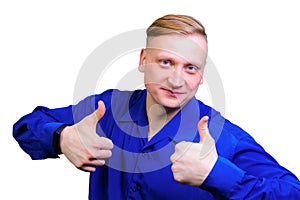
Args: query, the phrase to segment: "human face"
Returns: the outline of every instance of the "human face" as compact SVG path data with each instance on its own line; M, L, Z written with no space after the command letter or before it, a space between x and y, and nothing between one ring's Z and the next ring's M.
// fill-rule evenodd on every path
M203 72L207 55L207 43L203 36L196 34L187 36L175 35L165 35L151 38L148 42L147 48L141 51L140 58L139 70L144 73L144 80L147 91L147 104L150 106L156 104L161 105L169 109L179 109L192 99L198 90L199 85L203 83Z

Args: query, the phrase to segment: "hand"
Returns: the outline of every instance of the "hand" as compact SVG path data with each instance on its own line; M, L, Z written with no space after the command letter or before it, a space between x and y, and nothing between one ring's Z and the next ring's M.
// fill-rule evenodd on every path
M101 166L105 164L105 159L109 158L112 154L111 149L113 148L113 144L111 140L107 138L98 136L96 132L96 127L98 122L103 116L105 112L105 106L103 102L99 100L97 109L91 114L87 116L79 122L71 126L67 127L62 131L61 136L60 142L61 148L62 153L67 157L69 161L79 169L89 172L94 172L97 166Z
M176 144L174 154L170 158L172 165L171 169L175 180L181 183L188 184L194 186L200 186L204 181L212 169L217 160L218 156L215 145L215 141L211 136L208 129L207 125L209 117L205 116L198 122L198 131L200 135L200 143L185 142L185 141Z

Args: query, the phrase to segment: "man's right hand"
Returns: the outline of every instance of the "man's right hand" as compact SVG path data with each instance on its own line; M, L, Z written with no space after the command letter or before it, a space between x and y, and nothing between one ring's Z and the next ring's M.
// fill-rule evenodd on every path
M110 158L112 155L111 149L113 148L113 144L111 140L107 138L99 136L96 132L96 127L98 122L103 116L105 112L105 106L103 102L99 100L97 109L91 114L87 116L79 122L71 126L67 127L61 132L60 141L61 150L63 154L67 157L69 161L79 169L89 172L94 172L97 166L101 166L105 164L105 159Z

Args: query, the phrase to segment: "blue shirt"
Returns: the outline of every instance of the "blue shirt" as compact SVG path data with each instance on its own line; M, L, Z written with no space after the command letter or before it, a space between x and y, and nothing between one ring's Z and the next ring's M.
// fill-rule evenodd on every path
M38 107L31 113L21 118L14 126L13 134L23 150L29 154L32 159L41 159L58 157L52 145L54 131L63 124L71 125L78 122L86 116L94 111L100 99L104 101L106 108L106 113L99 122L97 128L97 134L110 138L114 144L113 153L106 166L97 167L96 171L90 174L90 186L89 199L110 199L114 200L135 199L247 199L300 199L300 182L292 173L277 163L275 159L266 152L248 133L221 116L218 112L194 98L177 114L148 142L147 136L148 132L148 123L146 111L146 90L129 91L109 90L101 94L90 96L75 105L62 108L52 109L44 107ZM200 138L197 129L198 120L205 115L209 116L209 130L216 143L218 158L216 163L209 175L201 186L197 187L181 184L175 181L171 169L170 157L174 152L175 145L181 141L188 141L199 142Z

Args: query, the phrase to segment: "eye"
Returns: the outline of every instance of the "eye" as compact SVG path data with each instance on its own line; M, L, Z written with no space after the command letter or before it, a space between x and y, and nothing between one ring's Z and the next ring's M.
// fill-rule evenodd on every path
M196 73L197 72L199 68L196 66L192 65L188 65L186 68L187 72L192 73Z
M168 60L160 60L160 65L164 67L169 67L171 64L172 63Z

